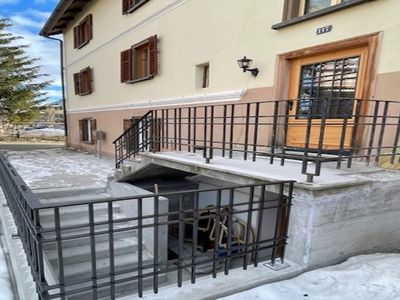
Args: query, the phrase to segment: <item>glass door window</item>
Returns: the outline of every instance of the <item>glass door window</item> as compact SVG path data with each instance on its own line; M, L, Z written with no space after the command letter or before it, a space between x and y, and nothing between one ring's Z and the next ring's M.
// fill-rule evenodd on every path
M327 61L302 66L299 87L298 102L296 116L298 118L321 118L324 112L327 119L336 119L349 117L352 113L354 100L356 92L357 82L359 72L360 56L355 57Z

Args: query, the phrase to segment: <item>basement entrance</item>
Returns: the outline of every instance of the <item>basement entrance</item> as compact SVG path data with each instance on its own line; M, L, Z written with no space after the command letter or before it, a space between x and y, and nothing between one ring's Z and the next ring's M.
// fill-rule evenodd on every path
M248 188L228 189L236 184L210 177L195 174L154 164L150 164L120 180L154 193L163 194L168 200L168 224L167 255L168 261L183 269L184 279L190 279L190 275L193 271L193 258L196 257L196 275L205 275L225 270L253 264L257 261L265 261L284 254L284 240L287 233L288 205L288 199L281 194L282 190L274 186L269 186L264 192L264 198L261 202L261 189Z

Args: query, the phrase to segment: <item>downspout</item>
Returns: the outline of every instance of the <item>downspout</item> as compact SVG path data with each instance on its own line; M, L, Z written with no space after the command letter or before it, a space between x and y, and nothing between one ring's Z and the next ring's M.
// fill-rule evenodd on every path
M68 137L68 125L67 114L66 99L65 95L64 70L64 47L63 40L44 35L42 35L46 38L57 41L60 43L60 70L61 78L62 98L63 108L64 122L65 136ZM67 139L66 142L68 142Z

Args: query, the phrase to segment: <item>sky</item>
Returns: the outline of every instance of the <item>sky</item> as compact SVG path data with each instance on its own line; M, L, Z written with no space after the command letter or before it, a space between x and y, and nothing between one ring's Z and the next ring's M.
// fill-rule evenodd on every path
M56 101L61 99L60 59L59 54L59 42L47 39L38 35L38 34L59 0L0 0L0 18L8 18L15 25L10 31L15 35L24 37L23 43L31 45L26 51L31 58L39 58L40 60L37 64L41 66L41 73L50 75L47 79L54 81L47 91L50 101Z

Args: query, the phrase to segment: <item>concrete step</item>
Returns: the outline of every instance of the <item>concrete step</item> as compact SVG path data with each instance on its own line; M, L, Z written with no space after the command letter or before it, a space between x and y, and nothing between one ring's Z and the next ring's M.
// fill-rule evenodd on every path
M65 265L74 264L91 260L91 251L89 243L83 243L80 245L63 249L63 261ZM121 238L114 241L114 251L115 255L130 254L137 251L138 247L137 238L135 237L131 237L127 238ZM96 242L95 246L96 252L96 259L100 259L109 257L109 241L104 241L102 242ZM47 251L46 254L47 258L53 267L54 269L58 268L58 258L57 251L51 250L53 251Z
M80 206L66 207L60 207L60 219L63 225L66 221L75 219L79 219L84 218L82 219L88 220L89 216L89 210L88 205L78 205ZM46 209L40 211L40 221L43 223L47 223L51 222L54 227L54 209ZM108 207L107 203L100 203L94 205L94 212L95 220L97 215L105 215L108 211ZM113 213L119 213L121 208L117 205L113 205Z
M66 218L62 220L60 226L61 224L62 233L69 231L69 229L63 230L63 228L71 226L84 225L88 227L89 227L89 218L87 217L82 217L78 218ZM108 214L106 213L107 214L95 215L94 217L94 221L95 223L102 222L107 222L108 220ZM41 222L41 227L44 229L54 229L55 225L53 221L48 221L46 222ZM126 218L125 214L115 213L113 215L113 220L120 220ZM123 224L123 222L119 223L118 224L118 225ZM96 229L98 226L102 226L97 224ZM75 229L70 229L73 230L77 230Z
M85 228L67 230L63 231L62 236L63 238L77 236L86 235L85 237L75 238L62 241L63 249L84 245L90 245L89 228ZM126 238L131 238L136 236L136 230L129 230L125 231L119 232L114 232L114 240ZM104 242L108 242L109 238L109 234L107 233L105 234L101 234L95 235L95 239L96 243ZM55 242L51 243L45 243L44 249L49 251L58 249ZM108 230L108 224L104 225L99 225L95 226L95 232L104 232ZM43 234L44 239L54 239L57 235L53 232L48 233ZM124 228L126 228L126 223L122 223L118 224L114 224L114 230Z
M113 197L109 194L104 192L102 193L98 193L94 194L90 193L86 193L80 192L82 193L75 194L71 194L66 196L50 198L41 198L40 202L44 203L42 204L62 203L75 202L73 201L80 202L89 202L97 200L102 200L107 199Z
M65 265L64 270L65 282L68 283L79 281L90 281L92 277L92 272L91 261L86 261L77 263ZM138 256L136 251L132 251L131 253L128 253L114 256L114 261L115 271L121 271L136 267L138 263ZM110 261L108 257L104 258L96 259L97 273L98 275L105 274L109 274L110 270ZM148 264L152 263L153 256L144 248L143 255L143 264Z
M126 297L130 299L140 299L137 297L138 289L138 280L131 280L126 282L115 285L115 294L117 299L121 297ZM97 289L97 295L94 299L92 291L84 292L67 297L68 300L91 300L95 299L102 300L107 300L111 299L110 294L110 287L106 287ZM153 285L153 276L145 277L142 281L143 289L146 290L150 289ZM164 283L167 277L165 274L160 274L158 277L159 284ZM130 276L134 276L137 274L131 274L129 273L124 276L119 277L118 279L125 278ZM104 280L99 280L98 283L108 282L109 278ZM143 272L146 273L146 271Z

